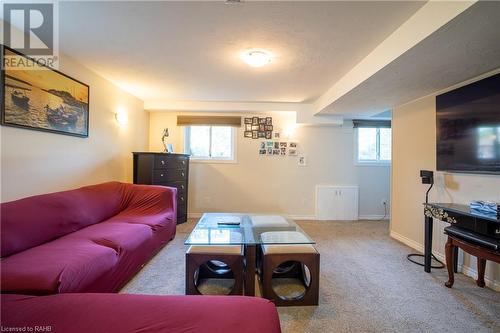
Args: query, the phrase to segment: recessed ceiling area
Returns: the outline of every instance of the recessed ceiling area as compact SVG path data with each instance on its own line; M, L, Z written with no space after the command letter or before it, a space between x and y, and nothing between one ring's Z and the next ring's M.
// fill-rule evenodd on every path
M372 1L332 2L258 2L246 1L239 4L228 5L223 2L60 2L60 50L148 103L173 100L196 101L267 102L312 102L420 8L425 2L397 1L376 2ZM272 63L260 68L251 68L240 60L241 51L252 48L266 49L274 55Z
M371 116L421 97L428 95L483 74L500 68L500 2L487 1L475 4L419 43L353 89L322 110L320 114L349 114L349 117Z

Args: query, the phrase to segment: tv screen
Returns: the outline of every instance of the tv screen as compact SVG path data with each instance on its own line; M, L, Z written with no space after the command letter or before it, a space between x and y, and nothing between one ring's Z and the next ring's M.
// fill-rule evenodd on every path
M491 173L500 174L500 74L498 74L443 94L436 96L437 136L437 170L473 173Z

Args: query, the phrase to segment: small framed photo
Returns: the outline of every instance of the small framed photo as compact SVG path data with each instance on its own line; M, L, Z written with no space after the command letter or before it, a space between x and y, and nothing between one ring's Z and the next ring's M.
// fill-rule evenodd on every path
M272 139L272 131L266 131L266 139Z
M297 148L297 143L295 142L290 142L289 147L292 148Z
M263 140L260 144L260 149L265 149L266 148L266 144Z
M272 125L272 117L266 117L265 119L266 121L265 120L266 125Z
M266 147L268 148L272 148L274 146L274 142L272 141L266 141Z
M273 130L273 126L271 125L265 125L265 130L268 131L272 131Z
M252 131L258 131L259 129L259 125L258 124L256 125L252 125Z
M274 134L274 138L277 139L281 138L280 137L280 133L279 132L275 132Z
M280 153L283 157L284 156L286 155L286 150L288 149L284 148L282 148L280 149Z
M252 138L252 131L245 131L244 133L244 137L247 138Z
M280 148L286 148L287 146L287 142L280 142Z
M279 143L280 142L274 142L274 149L279 149L280 148Z
M266 149L259 149L259 155L266 155L267 151Z
M265 138L265 132L263 132L259 131L258 134L258 138Z
M252 125L250 124L245 124L245 131L251 131L252 129Z
M259 125L259 130L260 132L264 132L266 129L265 130L265 125L261 125L263 124Z
M273 149L273 155L280 155L280 149Z
M247 124L252 124L252 118L244 118L244 123Z
M258 139L258 131L252 131L252 139Z
M265 125L266 123L266 118L259 118L259 124Z
M273 153L273 149L271 148L267 148L267 155L272 155Z
M259 123L259 118L257 117L253 117L252 120L252 125L258 125Z
M294 148L290 148L288 151L289 156L297 156L297 150Z
M171 143L167 143L167 153L174 153L174 151L173 144Z

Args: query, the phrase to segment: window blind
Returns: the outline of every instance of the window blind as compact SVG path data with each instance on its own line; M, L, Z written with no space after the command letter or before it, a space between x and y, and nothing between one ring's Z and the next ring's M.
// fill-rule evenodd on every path
M241 127L241 117L237 116L210 116L198 115L194 116L182 115L184 116L179 115L177 118L177 125L180 126L224 126Z
M354 128L391 128L391 121L389 120L370 120L356 119L351 120L353 121Z

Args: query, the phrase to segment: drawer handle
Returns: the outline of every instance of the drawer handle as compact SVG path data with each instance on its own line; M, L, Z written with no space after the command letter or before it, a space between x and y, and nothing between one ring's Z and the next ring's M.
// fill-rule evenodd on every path
M181 185L181 189L184 189L186 187L183 185Z
M184 197L181 197L180 200L183 201L184 201Z
M184 178L185 174L183 171L181 174Z
M162 173L159 175L162 177L165 175Z
M161 164L164 165L165 163L165 161L163 160L161 160Z
M182 164L185 165L187 163L184 161L182 161Z

